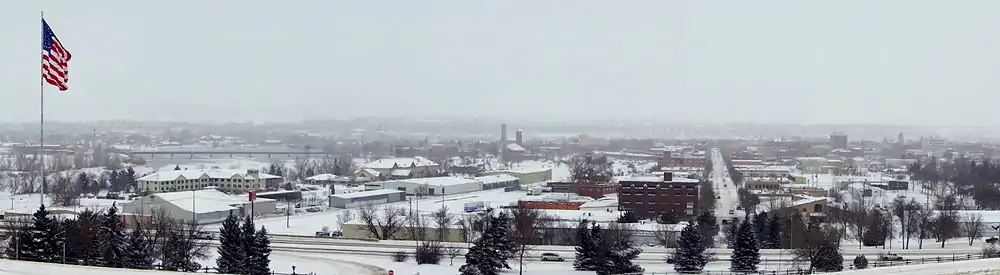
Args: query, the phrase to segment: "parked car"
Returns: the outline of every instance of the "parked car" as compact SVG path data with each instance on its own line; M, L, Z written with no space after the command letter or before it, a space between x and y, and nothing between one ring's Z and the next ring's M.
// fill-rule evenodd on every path
M332 237L342 237L343 235L342 231L333 231L328 234Z
M879 253L879 259L883 261L898 261L903 260L903 258L894 253L889 252L887 253Z
M315 231L315 236L320 237L329 237L331 236L331 232L317 231L316 233Z
M547 252L541 254L540 259L542 261L565 261L565 259L556 253Z
M214 238L211 233L204 231L196 231L193 236L194 239L207 240L213 240Z

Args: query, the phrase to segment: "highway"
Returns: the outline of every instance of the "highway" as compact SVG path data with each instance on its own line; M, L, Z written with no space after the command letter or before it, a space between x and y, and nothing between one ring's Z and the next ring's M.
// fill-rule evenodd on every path
M341 254L386 257L397 251L413 251L416 245L415 241L370 241L350 240L331 238L321 238L305 236L272 235L272 248L278 251L320 253ZM897 254L906 259L912 259L942 257L942 258L961 257L970 254L974 255L980 253L979 246L967 247L957 248L928 248L920 250L892 250ZM642 263L662 263L672 250L660 247L642 247L643 252L636 261ZM574 259L575 251L573 246L533 246L531 255L544 252L558 253L569 261ZM760 254L763 261L791 261L794 257L791 250L769 249L761 249ZM885 251L880 248L864 248L860 250L852 247L841 250L845 261L851 260L860 253L872 258L880 252ZM717 261L728 261L731 249L716 248L708 250L715 255ZM444 243L445 247L452 245L464 248L469 244L461 243ZM536 257L533 256L525 260L536 261Z

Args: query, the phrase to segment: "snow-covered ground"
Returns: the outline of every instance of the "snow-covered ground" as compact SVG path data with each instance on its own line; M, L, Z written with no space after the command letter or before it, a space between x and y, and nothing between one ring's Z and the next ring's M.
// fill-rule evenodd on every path
M0 260L0 274L11 275L47 275L56 274L79 275L103 275L107 274L126 275L148 275L187 274L198 274L196 273L185 273L165 271L139 270L120 269L56 264L21 261L5 260Z
M986 259L984 260L975 260L943 263L901 266L874 268L833 273L833 274L870 275L899 274L922 275L922 274L947 275L972 274L980 274L984 275L989 274L995 275L1000 273L1000 259Z

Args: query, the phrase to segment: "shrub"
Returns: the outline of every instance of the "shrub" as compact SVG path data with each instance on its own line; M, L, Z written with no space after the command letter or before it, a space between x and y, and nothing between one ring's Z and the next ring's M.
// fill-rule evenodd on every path
M868 267L868 261L866 257L862 254L857 256L856 256L854 260L853 261L853 265L855 269L864 269Z
M440 243L434 242L424 242L416 248L414 255L415 259L418 264L439 264L443 254L443 249Z
M406 262L408 258L408 254L404 251L398 251L394 253L393 252L392 258L394 262Z

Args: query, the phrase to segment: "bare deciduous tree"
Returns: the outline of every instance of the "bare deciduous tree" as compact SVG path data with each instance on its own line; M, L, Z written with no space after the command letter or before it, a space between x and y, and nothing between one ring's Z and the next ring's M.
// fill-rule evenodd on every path
M79 185L75 184L68 178L60 176L63 173L54 173L52 179L53 186L52 187L50 200L51 198L53 205L64 206L72 206L79 205L81 191Z
M434 221L437 227L437 241L447 241L447 234L448 230L454 222L454 215L450 214L446 206L443 206L433 214Z
M450 245L445 247L444 250L445 255L447 255L450 259L450 265L452 265L453 267L454 260L457 256L461 255L462 249L459 247L454 245Z
M941 244L941 248L944 248L946 241L950 238L957 237L960 232L959 220L960 218L957 212L958 206L958 199L954 192L943 192L936 195L934 209L936 210L931 221L932 228L936 238Z
M664 224L657 224L654 229L653 234L654 239L656 240L657 244L662 246L666 248L677 248L677 236L676 232L672 231L671 228L672 225Z
M544 214L541 210L532 208L522 207L516 207L511 210L511 215L513 218L513 239L518 246L518 259L520 267L520 274L523 274L524 258L527 252L531 250L531 245L539 244L541 235L537 230L548 227L546 223L552 219Z
M347 223L353 220L354 216L353 211L350 209L343 209L342 211L337 214L337 222L339 229L337 229L343 232L346 224Z
M401 208L388 206L384 207L379 207L369 204L358 207L358 218L365 224L368 235L371 238L382 240L386 240L394 237L397 232L403 227L405 220L405 211ZM380 214L378 209L382 209Z
M970 214L964 216L963 219L962 228L967 239L968 237L969 245L972 246L975 240L983 237L983 228L984 224L982 214Z
M427 235L428 221L425 217L416 212L411 211L406 213L405 217L406 231L410 239L423 241L426 240Z

